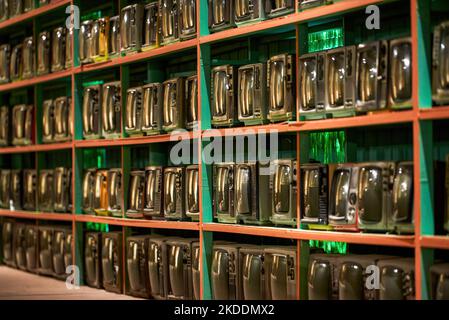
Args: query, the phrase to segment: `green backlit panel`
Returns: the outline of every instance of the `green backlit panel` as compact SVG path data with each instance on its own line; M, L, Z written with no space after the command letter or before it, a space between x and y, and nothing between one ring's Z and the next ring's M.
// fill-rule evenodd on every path
M312 248L322 249L323 250L327 253L331 253L346 254L347 252L347 243L343 242L323 241L314 240L310 240L309 243L309 247Z
M86 82L82 83L83 88L84 87L87 87L97 85L101 85L105 82L103 81L89 81L91 82Z
M91 20L95 20L101 18L102 16L102 12L103 11L100 10L96 11L90 12L86 14L81 17L81 21Z
M107 232L109 232L109 225L107 224L95 223L91 222L87 222L86 225L86 229L89 231Z
M343 46L344 44L344 33L342 28L335 28L316 32L312 32L308 34L308 52L310 53L320 51L327 50Z
M318 161L322 163L338 163L345 162L346 157L345 152L346 139L346 135L345 131L335 131L331 132L316 132L310 133L310 141L309 158Z

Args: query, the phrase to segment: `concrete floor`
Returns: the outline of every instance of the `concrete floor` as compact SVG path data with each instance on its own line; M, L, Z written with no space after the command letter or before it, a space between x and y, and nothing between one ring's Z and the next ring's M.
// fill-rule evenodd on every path
M40 276L11 268L4 266L0 266L0 300L132 300L136 298L125 295L121 295L104 291L105 290L96 289L85 286L80 287L80 289L74 289L70 290L66 288L65 282L48 277Z

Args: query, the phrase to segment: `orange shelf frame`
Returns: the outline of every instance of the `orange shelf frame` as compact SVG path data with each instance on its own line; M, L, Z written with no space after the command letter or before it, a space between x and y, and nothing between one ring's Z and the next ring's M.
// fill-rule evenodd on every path
M437 106L432 108L422 109L420 111L419 118L422 120L432 120L449 119L449 106Z
M417 118L417 111L413 110L406 111L391 111L373 113L365 115L343 118L338 118L318 120L302 121L290 124L293 126L299 126L298 131L315 131L333 129L340 129L354 127L385 125L413 122L413 120Z
M1 85L0 86L0 92L10 91L16 89L31 86L38 84L47 82L68 77L72 75L72 68L65 70L40 76L37 76L30 79L22 80Z
M413 248L415 245L415 236L410 236L389 235L381 234L355 233L345 232L323 231L317 231L294 229L271 227L265 227L227 224L215 223L203 223L201 228L205 231L244 234L258 236L262 236L300 240L310 240L335 241L359 244L400 247Z
M138 145L156 143L160 143L172 141L177 141L181 139L193 139L201 137L199 133L188 131L175 134L166 134L147 136L131 137L127 138L111 139L104 139L82 140L75 140L75 148L89 148L102 147L121 146Z
M223 128L218 128L220 129L215 128L202 131L202 137L232 136L248 135L259 134L263 133L268 134L274 131L281 133L293 132L297 132L298 128L294 126L290 123L283 123L279 124L272 124L252 126L241 127Z
M118 218L112 217L87 215L81 214L76 214L74 220L77 222L87 222L100 223L120 226L129 227L149 228L164 229L188 230L199 231L199 222L169 221L147 220L138 219Z
M71 0L58 0L50 3L41 7L34 9L30 11L6 20L2 22L0 22L0 30L22 22L44 14L61 7L71 4Z
M0 148L0 154L26 153L36 152L51 151L56 150L71 149L73 145L72 142L68 141L70 142L55 143L51 144L42 144L26 146L12 146Z
M421 246L422 247L426 248L441 249L449 250L449 236L421 236L420 240Z
M44 212L24 211L20 210L14 211L12 210L0 209L0 216L7 217L25 219L49 220L58 221L73 221L73 215L69 213L50 213Z

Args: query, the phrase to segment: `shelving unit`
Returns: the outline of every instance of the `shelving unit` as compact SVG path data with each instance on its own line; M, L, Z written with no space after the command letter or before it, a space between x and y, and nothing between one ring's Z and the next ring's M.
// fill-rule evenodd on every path
M130 228L162 229L198 232L201 245L201 294L204 299L211 299L208 261L210 257L214 233L222 233L296 240L298 255L297 298L301 298L299 284L306 276L299 271L304 267L301 263L301 250L309 240L334 241L363 245L393 247L413 249L415 254L416 299L429 299L428 281L424 268L431 262L431 255L424 251L430 249L449 249L449 237L433 235L434 215L431 204L433 195L431 186L433 181L432 152L433 145L432 126L434 120L449 119L449 107L432 107L429 71L431 67L429 55L431 25L429 5L426 0L402 0L410 9L410 20L414 66L413 71L413 108L407 111L383 112L348 118L296 122L211 130L209 100L209 74L212 63L213 47L245 37L272 35L290 32L295 36L296 66L302 49L300 42L303 38L302 31L307 29L306 22L326 19L364 8L369 4L382 5L401 0L347 0L247 26L209 34L207 22L207 0L196 0L198 38L103 62L80 66L78 62L78 52L74 52L75 66L67 70L21 81L0 85L0 97L18 89L34 89L35 106L39 109L44 98L39 92L50 83L64 82L72 98L72 112L75 130L75 139L71 142L52 144L38 144L30 146L0 148L0 157L35 153L31 160L37 169L42 168L46 161L41 159L49 152L68 152L73 174L73 192L74 206L72 214L48 213L0 210L0 217L4 217L71 222L75 236L74 261L82 270L83 230L86 222L121 226L124 234ZM298 223L297 228L284 228L221 224L213 222L211 198L211 186L208 177L208 168L202 161L202 149L210 139L219 136L238 136L268 133L272 130L294 138L294 151L299 164L302 154L302 135L310 132L339 130L351 128L360 129L367 127L405 125L410 126L412 145L411 157L414 162L414 200L415 236L301 230ZM198 78L198 111L201 127L191 132L182 133L175 139L186 138L197 146L200 171L200 203L201 213L199 222L184 222L139 220L85 215L81 213L81 201L80 196L82 172L89 157L87 152L102 150L102 166L119 166L124 171L122 185L126 185L130 169L133 150L143 148L151 154L153 146L164 145L174 142L169 134L141 137L127 137L125 133L118 139L83 140L81 123L82 83L92 79L101 79L104 75L122 82L122 97L129 85L134 81L130 75L135 72L135 66L145 68L147 79L153 80L153 72L159 76L162 61L167 64L187 56L194 56ZM49 12L71 5L78 5L82 9L86 4L79 0L61 0L12 19L0 23L0 35L7 29L32 20L35 34L40 30L41 18ZM111 5L117 9L134 1L114 0ZM39 136L41 129L36 125L35 137ZM72 47L77 48L77 33ZM296 103L299 120L299 96ZM124 204L127 200L126 186L124 192ZM89 8L94 8L96 2L92 1ZM299 222L299 196L297 202ZM60 21L65 21L66 15Z

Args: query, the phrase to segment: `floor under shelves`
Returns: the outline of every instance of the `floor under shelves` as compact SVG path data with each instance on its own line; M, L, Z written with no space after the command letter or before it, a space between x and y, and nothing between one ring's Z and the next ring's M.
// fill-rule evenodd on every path
M66 288L65 282L48 277L40 276L4 266L0 266L0 300L127 300L138 299L130 296L115 294L101 290L83 286L76 290L70 290Z

